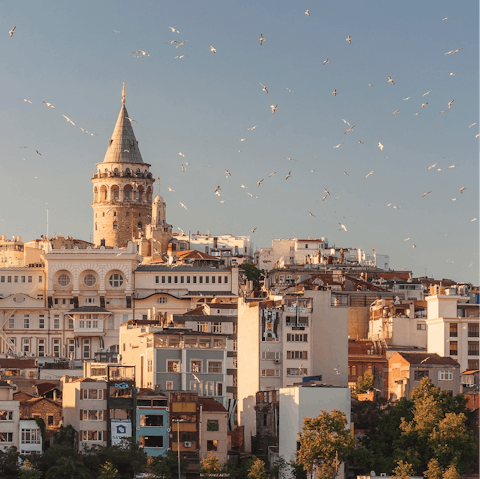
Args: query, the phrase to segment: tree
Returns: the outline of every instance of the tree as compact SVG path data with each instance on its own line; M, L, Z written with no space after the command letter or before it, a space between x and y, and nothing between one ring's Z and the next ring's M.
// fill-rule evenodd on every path
M19 468L18 459L20 455L17 450L16 446L12 446L5 451L0 451L0 477L3 479L16 479L18 476Z
M247 477L250 479L267 479L267 476L265 468L264 462L259 459L260 458L253 457L254 461L249 470Z
M355 389L356 394L361 394L366 393L373 390L374 382L374 377L368 370L362 377L358 378Z
M424 471L424 475L426 479L442 479L443 477L443 473L442 469L439 465L438 461L436 458L432 458L428 464L428 466L427 471Z
M207 474L211 474L220 472L223 468L223 467L219 460L217 456L214 455L213 451L209 451L208 455L201 462L201 467L200 471Z
M168 450L164 456L159 456L156 458L152 469L153 469L154 474L163 478L173 477L174 475L178 475L178 458L176 453L172 450ZM184 459L181 459L180 467L183 469L185 468L187 463Z
M60 457L57 461L55 466L51 467L47 472L46 479L90 479L91 476L88 470L84 465L82 460L78 457Z
M264 271L257 268L254 264L250 263L243 263L240 267L245 273L247 277L247 280L252 281L255 290L260 289L260 281L264 276Z
M412 465L402 460L398 461L397 466L392 472L392 478L390 479L410 479L410 478L413 474L413 470Z
M443 479L461 479L461 476L454 465L450 465L445 471L443 475Z
M352 454L355 446L355 442L351 437L349 431L345 429L347 422L347 418L343 412L333 409L331 413L322 410L316 418L305 418L299 437L300 447L297 453L297 462L303 466L305 470L312 472L315 468L319 479L328 479L334 477L340 463L346 460L348 456Z
M42 475L42 471L35 470L31 462L27 459L24 463L23 465L23 469L20 473L18 477L20 478L18 479L41 479Z
M121 477L120 476L117 469L113 466L113 464L107 461L107 462L100 466L100 474L99 474L97 479L118 479Z

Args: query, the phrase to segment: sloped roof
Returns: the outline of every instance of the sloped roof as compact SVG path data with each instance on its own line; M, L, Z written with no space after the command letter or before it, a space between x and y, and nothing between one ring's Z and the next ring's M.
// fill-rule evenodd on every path
M205 306L201 305L193 309L184 313L181 314L184 315L206 315L205 310L204 312L204 307Z
M220 259L216 257L210 255L196 250L188 250L184 251L176 252L176 254L181 260L190 259L204 259L202 260L208 259L206 260L220 261Z
M421 364L426 365L448 365L455 366L460 364L457 361L450 357L442 357L435 353L420 353L400 352L396 352L412 365L417 365Z
M203 411L218 412L227 412L226 408L220 403L214 399L205 397L201 397L199 396L198 400L199 402L202 406Z
M47 393L55 389L59 389L60 391L60 385L56 383L46 382L42 383L37 383L36 385L39 396L42 396Z
M32 359L28 358L27 359L15 358L0 358L0 368L6 368L27 369L36 368L36 359Z
M219 303L221 302L215 303L211 302L206 304L213 309L225 309L229 310L238 309L238 304L236 303Z
M131 121L125 106L125 96L123 96L121 109L106 153L104 158L103 163L144 163L138 147L138 143L135 137ZM124 90L122 95L125 95Z

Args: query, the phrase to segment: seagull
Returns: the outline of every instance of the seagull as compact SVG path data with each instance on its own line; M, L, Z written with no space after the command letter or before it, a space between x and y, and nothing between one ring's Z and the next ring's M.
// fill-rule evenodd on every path
M457 198L453 198L450 200L454 201L457 201Z
M24 146L20 147L20 149L24 148L22 149L27 148L28 148L28 146Z
M424 359L419 363L424 363L425 362L429 359L431 358L429 357L428 357Z
M451 72L449 72L450 77L451 76L455 76L455 73Z
M470 129L471 127L476 125L478 122L474 122L476 123L473 123L470 125L469 126Z
M121 32L119 31L114 30L114 33L118 33L117 34Z
M472 222L476 221L478 219L476 218L471 219L473 220L469 220Z
M422 114L419 112L415 113L412 115L416 116ZM439 112L442 113L444 112Z
M388 82L393 84L394 86L395 84L395 83L391 77L389 75L388 77Z
M328 57L323 63L323 65L327 64L329 61Z
M308 8L305 12L306 15L310 16L310 12Z
M366 179L367 178L374 173L374 170L370 171L364 178Z
M247 189L247 187L246 186L242 184L241 187L242 188Z
M439 112L439 114L445 113L447 111L445 110L441 110L443 111Z
M399 209L400 207L395 205L394 204L393 209Z
M452 99L448 104L448 109L451 109L452 103L453 105L454 100Z
M348 125L348 126L352 126L351 125L349 122L344 119L341 120L345 122L344 123Z
M341 223L339 223L341 227L341 229L343 229L346 233L347 231L347 229L345 225Z
M354 126L352 126L347 130L343 133L346 134L349 132L353 131L353 128L355 128L355 124Z
M255 129L257 126L253 126L253 127L247 129L247 131L251 131Z
M184 46L186 42L187 44L188 40L186 40L180 43L176 42L174 42L179 44L174 48L176 49L181 46Z
M211 52L216 53L216 49L211 45L209 47Z
M335 88L334 91L331 93L335 96L337 96L337 91Z
M140 50L132 52L135 54L139 54L140 56L140 54L144 56L151 56L148 53L143 50Z
M429 170L433 168L437 165L438 165L438 162L437 162L432 165L428 167L428 171Z
M462 50L464 49L462 48L456 50L452 50L450 51L445 53L446 56L448 54L453 55L457 53Z
M183 172L187 171L186 170L185 166L183 164L181 165L182 171Z
M14 26L9 32L10 37L12 37L14 33L15 29L16 31L16 26Z
M23 99L24 102L33 103L31 101L27 99Z
M315 218L317 217L312 213L309 211L308 210L309 215Z
M278 106L278 104L276 105L271 104L270 107L272 111L272 114L275 114L275 112Z
M223 204L225 201L226 200L222 200L218 202L221 203Z
M286 88L288 91L289 92L295 92L293 90Z
M382 143L378 142L378 147L379 147L382 152L384 148L384 145Z
M422 109L427 106L429 102L425 102L427 103L423 103L420 109Z
M437 168L437 172L438 170L439 172L444 170L441 168Z
M182 56L175 56L174 59L179 58L179 59L184 58L185 55L180 55Z
M453 165L448 166L448 169L455 168L455 167L454 163Z
M360 144L365 144L360 140L357 142Z
M75 126L74 122L71 120L66 116L62 114L62 115L67 121L68 122Z
M264 90L267 94L268 92L267 87L261 82L259 82L263 87L263 92Z
M265 179L260 179L262 180L257 181L257 186L261 186L260 185L264 180Z
M338 148L340 147L342 143L341 143L337 145L331 148L331 149Z
M413 243L412 248L416 248L416 245L414 244Z
M175 190L170 187L167 187L168 191L171 192L175 192Z
M260 45L263 45L263 43L265 40L265 39L262 33L261 32L260 39Z
M37 150L34 151L39 155L42 156L40 152Z
M55 109L55 107L50 103L43 101L43 103L52 108Z
M273 173L269 174L269 177L271 177L275 175L276 173L277 172L272 172Z
M344 173L346 176L350 176L349 175L345 170Z
M177 43L177 44L181 43L175 40L171 40L171 41L164 42L167 44L169 43L170 44Z
M461 187L460 189L460 193L463 194L463 191L467 190L466 189L466 187Z
M185 155L181 152L178 153L178 154L183 157L185 157Z
M402 100L405 101L406 101L410 99L412 97L407 97Z
M346 40L350 45L351 43L351 36L350 33L346 39Z
M290 161L297 161L297 160L287 157L283 157L286 159Z
M322 201L326 201L325 200L328 196L329 195L324 195L322 199Z
M446 17L441 20L442 21L444 21L448 19L450 17Z
M410 240L410 237L406 238L403 240L405 242Z
M427 95L432 91L434 90L429 90L429 91L423 94L422 97L426 96Z
M238 140L242 141L241 142L248 140L246 138L242 138Z
M255 233L255 232L257 228L257 227L254 228L250 231L253 233Z
M174 28L173 27L169 27L167 28L171 29L172 33L176 33L175 32L179 34L180 34L180 32Z
M291 176L291 171L289 171L285 179L288 180Z
M180 205L186 210L187 210L187 207L181 202L179 202Z
M256 196L252 194L249 192L246 193L250 196L250 197L258 199L258 196Z
M399 109L398 109L392 113L392 117L393 116L398 113L399 113Z
M227 176L231 176L231 173L226 169L225 168L225 173Z
M431 191L427 191L429 192L426 192L421 196L424 197L431 193Z
M325 187L324 189L324 193L327 193L325 194L330 195L330 193Z
M124 117L127 119L131 122L133 122L137 123L137 121L128 117Z

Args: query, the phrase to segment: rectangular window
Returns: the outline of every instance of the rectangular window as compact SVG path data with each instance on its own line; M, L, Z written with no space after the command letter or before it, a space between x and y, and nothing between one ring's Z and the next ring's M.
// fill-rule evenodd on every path
M85 359L90 359L90 339L83 338L83 351L82 358Z
M103 431L83 431L83 441L102 441L103 439Z
M83 399L85 400L89 399L90 400L103 400L103 389L83 389Z
M199 276L199 282L200 284L203 283L203 276Z
M162 276L161 280L162 284L165 284L166 280L166 276Z
M469 358L468 363L468 369L470 370L474 370L479 369L479 360L470 360Z
M261 376L264 377L280 377L280 370L278 369L262 369L261 372Z
M181 276L180 279L180 283L184 283L184 276Z
M273 351L262 351L262 352L261 356L262 360L279 360L280 358L280 353L278 350L277 352Z
M305 368L287 368L287 376L306 376L307 374L307 369Z
M202 361L200 360L191 360L190 363L190 371L196 373L202 373Z
M0 278L0 282L3 283L5 282L5 276L1 276Z
M426 330L426 324L424 323L417 323L417 330Z
M40 444L41 434L40 429L23 429L22 427L21 432L21 443L24 444Z
M37 344L38 352L38 356L40 357L44 357L45 355L45 339L38 339Z
M477 323L468 323L468 337L479 337L479 324Z
M228 276L224 276L224 283L227 284L228 282Z
M439 371L438 374L438 379L441 381L449 380L453 380L453 372L449 371Z
M217 451L218 449L218 440L207 440L207 451Z
M14 276L14 283L18 283L18 276Z
M450 323L449 329L450 333L450 337L458 337L458 324L456 323Z
M21 283L25 283L26 281L26 277L25 276L21 276Z
M428 378L429 376L429 371L427 370L415 370L414 373L414 380L418 381L424 378L424 377Z
M15 327L15 319L16 318L12 317L10 318L9 319L9 329L14 329Z
M159 414L160 415L146 414L140 414L139 417L139 426L144 427L164 427L164 416Z
M217 279L219 280L217 281L220 285L222 282L222 277L220 276L219 275Z
M166 381L166 390L173 390L173 381Z
M25 353L29 353L30 351L30 338L23 338L22 341L22 352Z
M60 329L60 319L59 315L54 315L54 329Z
M13 411L0 410L0 421L12 421L13 419Z
M12 276L8 276L7 278L7 282L10 283L12 282Z
M205 283L207 283L208 285L210 277L208 276L206 276L205 279Z
M295 334L287 333L287 342L308 342L308 334Z
M43 277L41 276L39 276L38 281L39 283L43 283Z
M191 283L190 282L190 276L187 276L186 279L187 284Z
M33 281L33 277L32 276L28 276L28 281L27 279L28 283L32 283Z
M178 276L174 276L174 283L178 283Z
M223 365L222 366L222 361L208 361L208 373L222 373Z
M180 361L178 360L167 360L167 372L172 372L179 373L181 372L180 367Z
M45 329L45 319L44 315L40 315L39 318L39 329Z
M214 382L206 382L205 385L205 395L209 396L213 396L214 394Z
M214 420L208 419L207 422L207 431L219 431L219 422L218 420Z
M458 342L456 341L450 341L450 353L451 357L452 355L454 356L458 355Z
M74 322L72 318L69 318L68 321L68 328L70 329L74 329Z
M216 395L219 396L223 396L223 383L221 382L217 382L216 385Z
M75 359L75 340L73 339L69 339L68 342L68 358L71 359Z
M168 276L168 283L171 284L172 282L172 277L170 276Z
M24 316L24 329L29 329L30 323L29 315L27 314L25 315Z
M468 355L471 356L478 356L480 352L479 349L479 342L477 341L468 341Z
M9 443L13 442L13 433L11 432L0 432L0 443L5 442Z
M200 332L209 332L209 323L207 322L198 322L197 325L197 331Z
M307 355L308 355L307 351L287 351L287 359L307 359Z
M221 333L222 331L222 323L217 322L213 322L211 326L211 332L214 333Z
M53 339L52 342L52 348L53 356L58 357L60 356L60 339Z

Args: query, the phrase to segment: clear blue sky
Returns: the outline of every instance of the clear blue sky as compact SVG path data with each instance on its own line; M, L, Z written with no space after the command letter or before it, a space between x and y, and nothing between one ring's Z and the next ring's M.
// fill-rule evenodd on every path
M478 124L479 102L479 15L477 1L263 1L90 1L45 1L3 2L0 6L0 92L1 188L0 233L28 240L45 233L46 202L50 213L50 232L90 240L93 222L91 177L96 163L102 161L121 105L122 81L126 82L127 106L144 161L150 163L154 177L161 176L169 223L186 230L251 236L257 248L270 246L272 238L323 236L338 246L355 247L390 255L391 267L411 269L416 274L478 283L478 244L479 218ZM188 41L177 49L169 40ZM143 50L151 56L136 57L135 50ZM350 133L343 119L355 127ZM331 193L323 202L324 187ZM279 105L274 116L269 105ZM86 135L79 126L99 136ZM220 184L220 199L213 193ZM461 48L454 56L444 53ZM171 33L170 25L182 33ZM262 32L266 42L258 43ZM348 231L338 230L342 222ZM190 163L182 173L181 164ZM13 37L8 32L16 25Z

